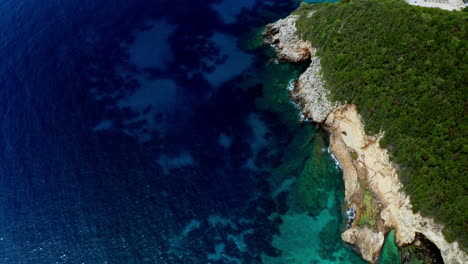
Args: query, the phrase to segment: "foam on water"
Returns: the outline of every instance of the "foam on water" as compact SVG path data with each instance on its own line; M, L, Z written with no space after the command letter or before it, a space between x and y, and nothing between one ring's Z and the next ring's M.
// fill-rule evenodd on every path
M330 149L328 146L327 151L329 154L334 163L336 168L338 169L340 168L340 164L338 160L333 153L331 153Z
M294 83L295 79L291 79L291 81L290 79L286 88L288 91L293 91L294 87Z

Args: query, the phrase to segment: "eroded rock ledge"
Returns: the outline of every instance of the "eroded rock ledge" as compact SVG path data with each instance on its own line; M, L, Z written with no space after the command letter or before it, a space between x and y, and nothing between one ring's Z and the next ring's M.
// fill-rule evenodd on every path
M342 170L345 184L345 192L347 207L355 206L357 210L356 218L351 226L342 233L342 239L347 242L356 246L364 259L372 263L376 262L384 241L384 234L391 229L396 229L396 242L400 247L414 241L416 233L421 233L438 247L445 263L468 263L468 257L459 247L458 242L450 243L445 241L442 231L442 226L434 223L431 219L412 212L409 198L400 190L402 186L400 182L394 165L390 162L388 152L378 146L379 136L369 136L365 134L362 119L354 105L333 103L328 100L329 91L324 88L322 78L320 74L320 58L315 55L315 49L306 41L300 40L295 34L296 30L295 23L298 17L293 15L266 26L264 42L274 47L279 59L292 62L311 61L309 68L299 77L291 94L292 99L300 105L304 115L316 122L321 123L330 134L330 150L339 162ZM364 200L365 193L372 198L372 225L366 225L363 221L359 222L369 210Z

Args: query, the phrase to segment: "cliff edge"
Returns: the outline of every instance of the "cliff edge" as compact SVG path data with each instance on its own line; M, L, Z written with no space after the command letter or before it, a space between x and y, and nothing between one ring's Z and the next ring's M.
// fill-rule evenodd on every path
M346 207L353 212L347 215L349 220L347 228L342 234L342 239L356 247L367 262L376 263L384 242L384 234L392 229L396 229L396 242L399 247L413 242L417 233L421 233L438 247L445 263L468 263L468 257L460 248L457 242L449 243L445 240L442 232L443 226L437 224L431 219L412 212L410 200L401 190L402 185L399 180L395 166L389 159L387 151L381 148L378 143L381 135L375 136L366 135L361 117L354 105L333 103L328 98L330 92L324 88L320 70L320 58L315 55L316 49L311 46L309 42L301 40L295 34L296 30L295 23L299 16L291 15L274 23L267 25L265 32L265 42L275 48L278 58L284 60L292 62L305 62L310 61L310 66L297 80L291 94L292 99L299 104L304 115L317 123L321 123L330 134L330 151L337 159L343 172L345 187Z

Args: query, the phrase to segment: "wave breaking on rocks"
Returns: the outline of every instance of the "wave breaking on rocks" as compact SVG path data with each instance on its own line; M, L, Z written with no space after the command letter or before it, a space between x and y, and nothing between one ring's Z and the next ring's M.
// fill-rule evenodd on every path
M330 133L330 151L337 160L342 171L345 185L346 208L354 208L353 218L341 236L344 241L355 246L365 260L371 263L376 263L384 243L385 235L392 229L396 229L396 242L399 247L412 243L417 233L422 234L437 246L445 263L468 263L468 257L460 248L457 242L449 243L445 240L442 232L443 226L435 223L432 219L413 212L409 197L401 191L402 185L399 180L395 164L390 161L388 152L379 146L379 140L382 135L370 136L364 132L364 125L355 105L335 103L329 100L330 91L326 89L320 71L320 58L316 56L316 49L307 41L301 40L296 34L295 23L299 16L292 15L266 26L264 42L272 46L276 51L278 59L294 63L303 62L310 62L310 66L293 84L293 88L290 92L291 98L298 104L304 116L323 126Z

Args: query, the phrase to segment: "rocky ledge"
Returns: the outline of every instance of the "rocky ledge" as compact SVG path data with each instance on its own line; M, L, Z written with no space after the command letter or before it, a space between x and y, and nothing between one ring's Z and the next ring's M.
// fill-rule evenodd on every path
M317 123L321 123L330 134L330 151L337 159L343 172L347 208L356 208L356 216L342 235L343 240L355 246L365 260L372 263L376 262L384 242L384 235L391 229L396 229L396 241L399 247L413 242L417 233L422 234L437 246L445 263L468 263L468 257L460 248L457 242L449 243L445 240L442 232L443 226L437 224L431 219L412 212L409 198L400 190L402 186L399 181L395 166L390 162L387 150L380 148L378 142L381 135L375 136L366 135L362 120L354 105L333 103L328 100L329 91L324 88L322 78L320 74L320 58L315 55L316 49L311 46L309 42L299 39L296 33L295 23L298 17L293 15L266 26L265 33L265 43L274 47L279 59L291 62L305 62L310 61L310 66L295 82L294 88L291 92L291 98L300 105L304 115Z

